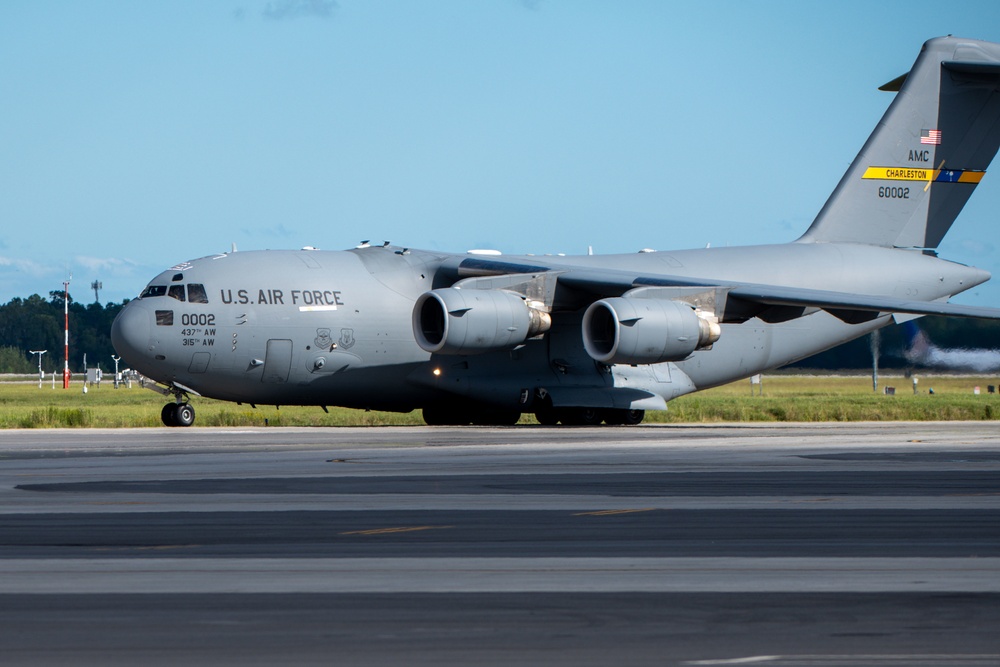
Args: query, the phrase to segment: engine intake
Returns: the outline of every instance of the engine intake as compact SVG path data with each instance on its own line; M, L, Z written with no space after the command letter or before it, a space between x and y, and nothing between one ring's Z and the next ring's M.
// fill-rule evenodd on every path
M584 313L582 325L583 342L588 354L597 361L607 364L648 364L682 360L698 349L711 345L720 337L721 329L717 323L700 316L690 304L680 301L661 299L633 299L621 297L603 299L592 303Z
M423 293L416 301L412 317L413 330L417 344L427 352L449 355L470 355L511 348L534 336L547 331L551 325L551 317L548 313L529 306L525 298L517 293L499 290L443 288Z

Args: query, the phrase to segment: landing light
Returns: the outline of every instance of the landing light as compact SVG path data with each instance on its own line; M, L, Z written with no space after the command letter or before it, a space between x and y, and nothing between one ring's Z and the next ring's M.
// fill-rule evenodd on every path
M440 377L441 373L442 372L440 368L437 368L433 369L432 374L436 377Z

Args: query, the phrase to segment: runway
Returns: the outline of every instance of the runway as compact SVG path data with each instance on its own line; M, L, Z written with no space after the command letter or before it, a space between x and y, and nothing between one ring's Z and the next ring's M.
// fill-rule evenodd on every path
M462 664L551 664L996 665L1000 659L1000 430L990 422L677 426L618 428L487 428L183 429L0 431L0 644L5 664Z

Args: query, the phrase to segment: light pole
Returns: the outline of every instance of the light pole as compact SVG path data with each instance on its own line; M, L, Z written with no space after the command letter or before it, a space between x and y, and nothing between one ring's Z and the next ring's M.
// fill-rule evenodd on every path
M64 288L64 360L63 383L63 388L68 390L70 382L70 372L68 362L69 346L68 342L69 338L68 317L68 286L70 283L71 278L63 282Z
M41 359L42 355L48 351L46 350L40 351L28 351L32 354L37 354L38 356L39 385L39 389L43 388L42 387L43 373L41 365Z
M115 365L115 369L114 382L113 384L115 389L119 388L119 365L120 357L112 355Z

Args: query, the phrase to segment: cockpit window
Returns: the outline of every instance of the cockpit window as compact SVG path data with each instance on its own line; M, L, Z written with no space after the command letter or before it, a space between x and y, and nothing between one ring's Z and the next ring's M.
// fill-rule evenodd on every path
M207 292L202 284L192 283L188 285L188 298L191 303L200 303L207 304L208 302Z
M154 297L168 296L182 302L187 300L193 303L200 303L205 304L209 303L207 292L203 284L192 283L188 285L170 285L169 287L164 285L148 285L139 297L140 299Z
M172 326L174 321L174 313L170 310L156 310L155 312L156 326Z

